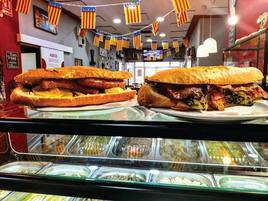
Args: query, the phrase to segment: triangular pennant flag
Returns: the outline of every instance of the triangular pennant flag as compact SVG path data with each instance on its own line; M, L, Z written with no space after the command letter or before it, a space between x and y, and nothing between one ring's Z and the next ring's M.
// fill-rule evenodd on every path
M141 23L141 14L140 1L135 1L137 2L129 3L125 3L124 5L124 9L125 21L128 26L128 24Z
M98 30L97 32L99 35L99 40L100 42L104 42L104 36L103 32Z
M110 45L116 46L117 42L117 39L115 37L111 37Z
M99 47L99 43L100 43L99 39L99 35L97 32L94 37L93 44L94 46Z
M157 50L158 45L157 41L152 41L151 44L151 49L153 50Z
M140 31L136 31L135 33L134 31L133 42L133 47L137 49L140 49L141 43L141 32Z
M178 14L177 15L177 25L180 26L184 24L188 21L188 15L187 11L183 12L182 12Z
M121 37L119 37L117 38L116 51L122 51L123 49L123 38Z
M128 39L123 37L123 48L129 48L129 40Z
M105 39L104 45L104 49L109 50L110 50L110 48L111 36L106 36Z
M58 25L62 9L62 4L60 3L50 2L48 5L48 22L53 25Z
M96 7L94 6L83 6L81 9L81 28L84 29L95 29L96 27Z
M180 14L179 13L187 11L189 8L190 10L190 1L188 0L172 0L172 3L174 8L176 12L176 14Z
M16 9L16 11L24 14L29 14L32 0L17 0Z
M179 48L179 41L176 39L174 39L172 43L172 45L174 49Z
M160 22L156 20L152 25L152 33L155 37L156 36L159 30L159 26Z
M162 46L163 50L167 50L169 46L169 45L167 40L163 40L162 42Z

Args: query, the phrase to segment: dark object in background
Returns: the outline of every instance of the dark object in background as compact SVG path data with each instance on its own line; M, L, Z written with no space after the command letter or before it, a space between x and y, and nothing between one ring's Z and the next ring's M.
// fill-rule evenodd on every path
M185 59L186 51L186 47L182 44L181 43L179 47L179 51L180 52L176 53L175 52L174 59L184 61Z
M196 58L196 49L193 45L191 48L191 58L195 60Z
M90 51L91 60L90 63L91 66L95 66L96 64L96 62L94 60L94 51L92 48Z

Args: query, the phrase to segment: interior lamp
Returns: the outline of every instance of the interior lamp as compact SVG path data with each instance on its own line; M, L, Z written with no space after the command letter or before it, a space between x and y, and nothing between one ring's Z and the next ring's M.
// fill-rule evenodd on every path
M197 49L197 57L199 58L204 57L208 57L209 56L206 46L203 45L205 44L201 44Z

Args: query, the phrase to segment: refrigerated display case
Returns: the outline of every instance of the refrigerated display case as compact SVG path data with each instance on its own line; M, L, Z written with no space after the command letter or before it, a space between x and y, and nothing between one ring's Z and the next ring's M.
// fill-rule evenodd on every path
M224 65L228 66L245 67L256 67L262 71L264 75L267 75L268 75L267 67L268 63L267 57L268 53L268 27L257 32L255 32L249 35L237 40L234 45L228 48L223 51L223 55ZM262 82L263 87L267 88L267 80L266 76L264 76L263 83Z
M266 119L261 119L248 122L235 122L231 124L200 122L190 122L155 112L143 107L138 106L89 111L64 111L58 112L39 110L7 104L3 106L3 114L0 119L1 144L0 149L0 200L90 200L94 199L109 200L201 200L268 200L268 159L267 154L268 140Z

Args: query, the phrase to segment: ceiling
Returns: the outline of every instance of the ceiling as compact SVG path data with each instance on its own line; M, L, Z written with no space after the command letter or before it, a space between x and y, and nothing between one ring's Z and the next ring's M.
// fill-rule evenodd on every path
M134 25L126 25L124 21L123 6L99 7L97 9L97 28L104 31L115 34L123 34L131 32L138 30L147 25L152 23L157 17L164 15L173 9L171 0L141 0L142 23ZM172 13L164 19L166 20L160 24L160 28L159 33L166 33L166 37L170 42L173 39L178 39L180 42L186 34L190 25L192 19L194 15L226 15L228 12L228 0L190 0L191 4L191 8L188 11L189 21L185 24L179 27L178 27L176 22L175 13ZM74 0L76 1L68 0L58 0L58 2L66 2L74 4L83 5L97 5L127 2L130 2L130 0ZM151 28L148 28L143 31L143 43L146 48L151 44L145 42L147 38L151 38L159 41L163 40L159 36L153 37L151 33ZM69 11L78 16L80 16L80 7L73 7L64 5L64 8ZM122 20L122 23L118 25L113 23L113 19L117 17Z

